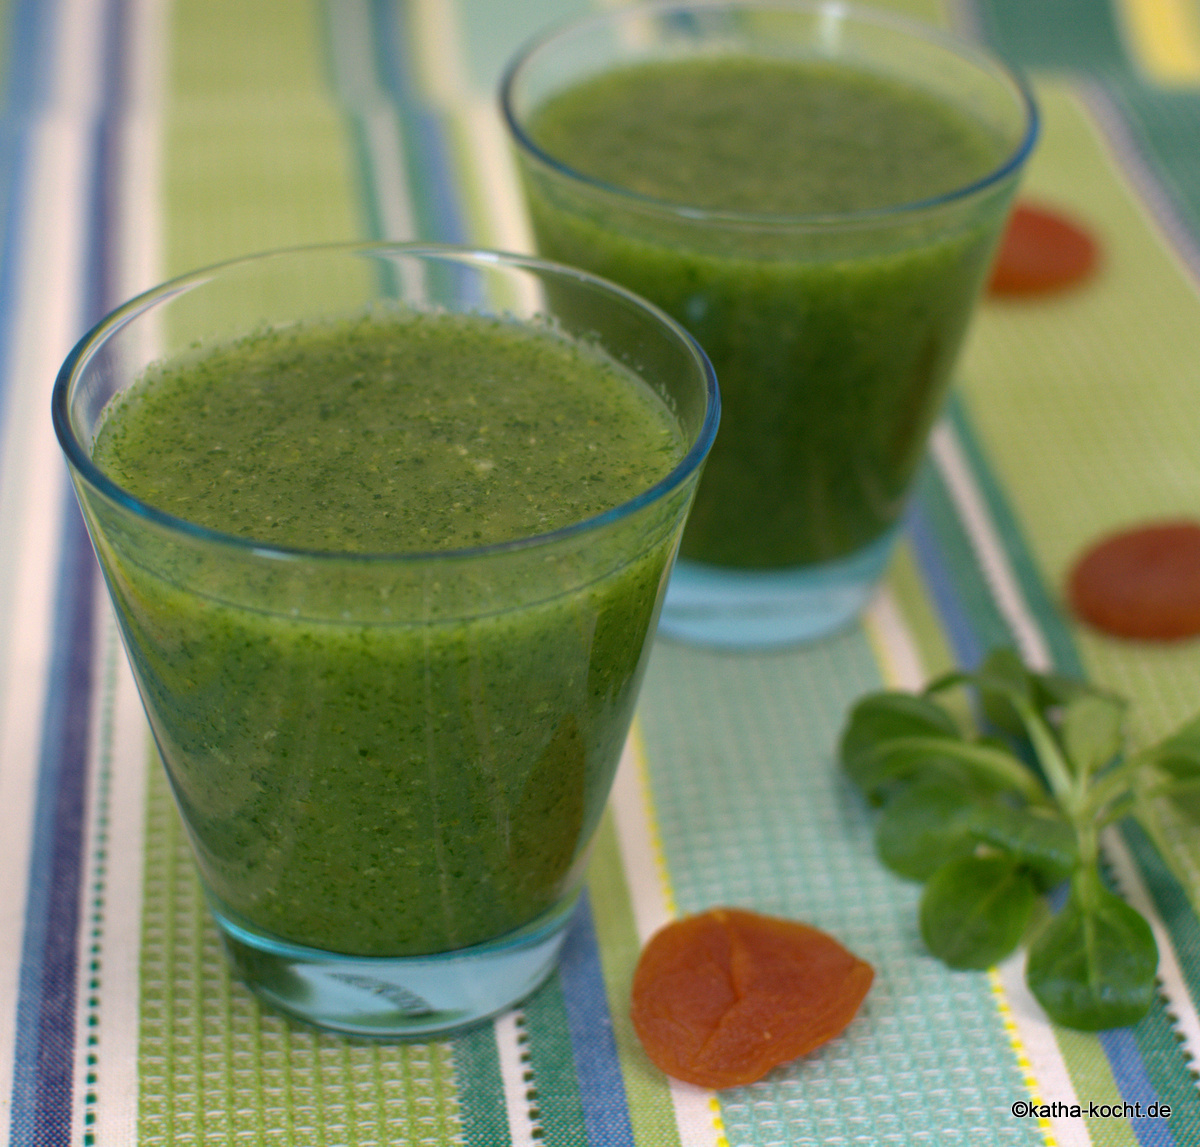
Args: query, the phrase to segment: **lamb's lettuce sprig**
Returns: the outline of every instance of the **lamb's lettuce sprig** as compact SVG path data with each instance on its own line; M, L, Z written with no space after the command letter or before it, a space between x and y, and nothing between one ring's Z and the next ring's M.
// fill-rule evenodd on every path
M929 951L954 968L989 968L1027 941L1026 982L1053 1021L1083 1031L1134 1024L1153 1003L1158 954L1152 930L1140 914L1106 886L1101 873L1100 835L1106 827L1132 813L1164 853L1171 829L1182 823L1200 827L1200 717L1154 747L1126 753L1126 702L1075 679L1028 670L1011 650L997 650L973 673L953 672L930 682L920 694L889 690L864 696L854 705L840 740L840 758L847 775L880 811L876 827L876 851L887 866L904 877L925 882L920 909L920 932ZM1059 910L1050 912L1046 894L1067 885Z

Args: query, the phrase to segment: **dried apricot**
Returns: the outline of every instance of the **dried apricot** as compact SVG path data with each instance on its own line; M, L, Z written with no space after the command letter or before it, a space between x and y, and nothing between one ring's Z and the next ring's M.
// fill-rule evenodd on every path
M1108 536L1089 548L1076 562L1069 575L1067 593L1072 611L1082 620L1104 632L1124 638L1163 641L1176 640L1200 634L1200 523L1189 521L1168 521L1139 526Z
M773 1067L809 1052L839 1034L854 1017L873 980L874 970L826 933L803 923L732 908L717 908L670 923L652 937L641 954L633 979L632 1016L634 1027L650 1059L666 1073L684 1081L716 1089L755 1082Z
M1093 237L1080 225L1056 211L1024 203L1017 205L1010 216L990 278L988 289L991 295L1018 296L1044 294L1064 289L1086 278L1096 267L1099 257L1099 246Z

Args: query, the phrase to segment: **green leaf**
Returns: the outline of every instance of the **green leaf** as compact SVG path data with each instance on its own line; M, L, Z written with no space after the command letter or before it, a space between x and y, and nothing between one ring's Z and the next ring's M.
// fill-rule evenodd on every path
M1082 696L1091 695L1106 696L1080 680L1056 674L1038 672L1028 669L1014 650L1003 647L992 651L974 676L984 714L995 727L1012 736L1023 737L1027 735L1027 726L1014 702L1022 701L1044 720L1048 720L1051 712Z
M925 781L919 782L902 792L886 805L876 825L875 839L877 854L889 869L908 879L926 880L945 862L973 851L975 841L967 829L975 801L968 786Z
M1200 779L1200 715L1161 742L1139 755L1173 777L1183 780Z
M1095 1031L1134 1024L1149 1010L1154 998L1158 951L1151 929L1140 913L1102 886L1094 869L1085 869L1076 874L1066 905L1047 925L1030 947L1026 970L1027 985L1054 1023L1078 1030Z
M871 761L874 783L873 793L878 799L891 798L908 783L930 781L970 787L985 795L1000 792L1012 793L1031 803L1046 803L1047 795L1040 779L1020 760L1007 750L979 742L954 741L947 738L900 738L879 744Z
M1079 862L1076 835L1071 826L1059 816L995 801L985 803L975 802L966 825L975 840L1005 851L1014 859L1034 870L1040 888L1045 890L1067 878Z
M1190 785L1177 787L1167 795L1177 813L1195 825L1200 827L1200 786Z
M1014 736L1024 736L1025 724L1013 704L1013 697L1022 698L1036 709L1038 705L1038 689L1035 675L1027 670L1017 653L1010 648L998 648L989 654L974 677L985 717L997 728Z
M839 757L850 779L868 796L877 799L890 781L911 771L895 758L889 760L882 747L899 738L919 737L955 742L961 738L961 733L953 719L940 705L925 698L902 692L889 691L865 695L854 705L840 739Z
M1031 872L1007 856L967 857L947 862L933 874L925 888L920 907L920 932L930 952L954 969L985 969L1009 955L1019 944L1027 928L1038 896Z
M1116 758L1123 747L1125 704L1110 697L1096 693L1084 693L1071 700L1064 708L1060 728L1064 753L1076 777L1089 778Z

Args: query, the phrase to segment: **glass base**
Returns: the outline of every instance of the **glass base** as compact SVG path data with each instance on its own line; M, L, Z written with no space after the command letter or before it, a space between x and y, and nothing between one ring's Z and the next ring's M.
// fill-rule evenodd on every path
M411 1039L435 1037L479 1023L509 1008L539 987L555 967L578 896L572 896L521 929L490 942L458 951L411 957L368 957L338 954L293 944L250 929L213 910L235 973L266 1003L305 1023L341 1034L378 1039Z
M884 573L898 532L894 529L868 546L837 561L778 570L748 570L715 566L679 559L671 576L659 626L659 633L682 641L719 647L750 649L797 644L826 636L851 623L863 610Z

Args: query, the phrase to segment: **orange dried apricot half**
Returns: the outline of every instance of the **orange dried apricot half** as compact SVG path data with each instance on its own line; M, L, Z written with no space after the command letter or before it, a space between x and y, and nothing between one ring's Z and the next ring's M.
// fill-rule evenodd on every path
M635 1030L651 1060L668 1075L714 1090L754 1082L774 1067L809 1052L839 1034L856 1014L873 981L874 970L827 933L799 922L732 908L718 908L676 920L656 933L642 951L633 980L632 1017Z
M1022 202L1014 208L1005 230L988 285L989 294L1000 296L1024 296L1045 294L1061 290L1080 282L1093 272L1099 260L1099 244L1082 226L1055 210Z
M1067 587L1068 602L1075 615L1100 631L1124 638L1160 641L1178 640L1200 634L1200 523L1187 520L1143 524L1105 537L1083 553L1070 571Z

